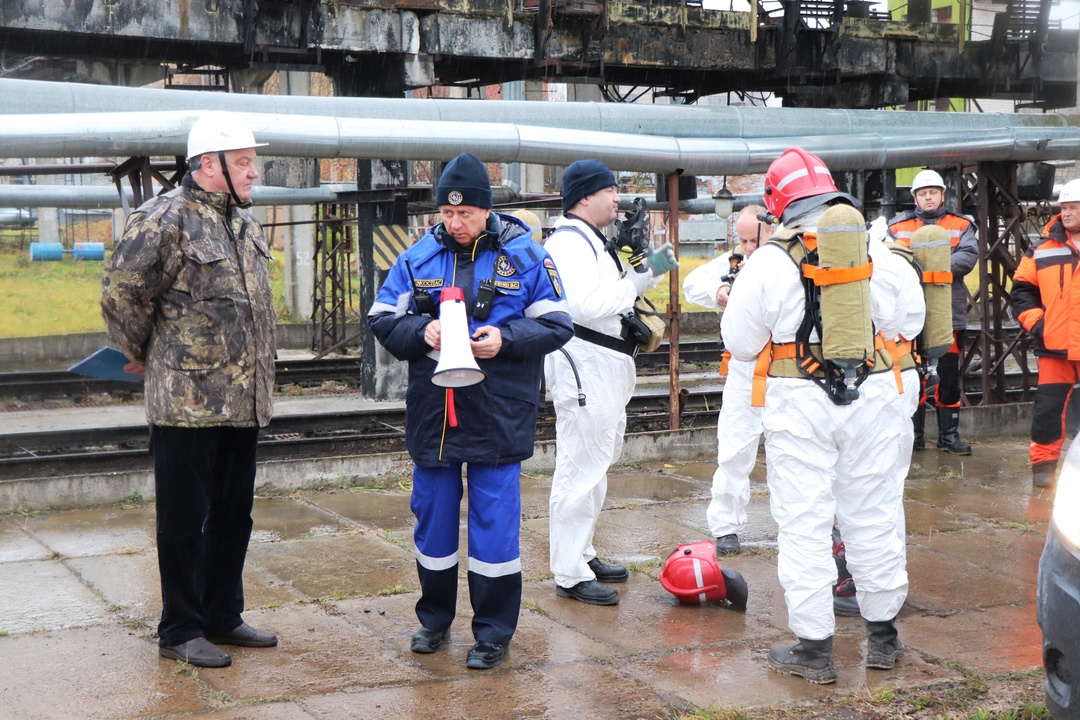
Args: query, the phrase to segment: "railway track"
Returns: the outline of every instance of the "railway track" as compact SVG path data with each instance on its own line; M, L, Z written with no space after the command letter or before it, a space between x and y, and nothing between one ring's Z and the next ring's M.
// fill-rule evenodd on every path
M15 479L150 469L148 430L144 424L125 426L28 433L0 433L0 477ZM404 451L404 410L358 410L354 412L319 412L317 400L313 399L311 413L276 417L260 434L260 460L313 458ZM0 402L17 398L22 403L47 405L50 400L100 394L133 396L142 386L125 383L92 380L61 371L0 373ZM684 380L681 401L680 425L685 428L714 425L722 397L721 387L713 382L711 388L694 388L694 376L712 379L719 352L715 340L683 342L680 346L680 373ZM278 385L317 388L330 381L347 384L359 374L357 358L278 361L277 368ZM668 388L641 383L628 407L628 433L669 429ZM641 353L636 360L640 377L667 374L669 362L667 343L653 353ZM549 403L540 407L537 438L541 440L554 438L554 413ZM970 374L964 385L969 402L979 402L979 376ZM1015 389L1007 392L1019 399L1021 376L1018 371L1006 379Z
M150 469L148 428L143 424L42 432L0 434L0 477L11 479L141 470ZM259 461L282 458L297 459L404 451L404 408L331 413L319 412L316 401L312 401L312 413L277 417L259 433ZM667 429L669 420L667 395L651 389L635 395L628 407L628 433ZM684 392L681 419L683 427L714 425L721 395L718 389ZM548 402L540 407L537 440L554 438L554 411Z
M0 401L16 401L28 403L105 394L122 397L141 392L141 385L127 382L102 380L84 377L63 370L0 372ZM353 386L359 373L359 360L355 358L328 358L317 360L279 360L276 364L276 382L279 387L294 386L305 388L318 386L330 380ZM686 367L719 362L720 353L717 341L688 341L680 344L680 367ZM637 365L639 372L660 371L669 367L669 348L666 342L655 352L638 354Z

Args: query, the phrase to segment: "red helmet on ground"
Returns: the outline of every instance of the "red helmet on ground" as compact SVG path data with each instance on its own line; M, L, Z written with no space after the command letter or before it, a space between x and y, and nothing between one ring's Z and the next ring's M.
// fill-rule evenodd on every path
M814 203L799 203L800 211L841 197L858 208L862 204L849 195L839 192L828 168L820 158L798 147L792 147L787 150L775 161L771 164L765 176L764 202L770 214L783 221L785 211L795 202L807 198L814 198Z
M659 577L662 586L684 603L703 604L713 601L726 601L736 609L745 610L748 597L748 588L741 574L735 571L721 570L716 559L716 550L712 540L681 545L668 557Z

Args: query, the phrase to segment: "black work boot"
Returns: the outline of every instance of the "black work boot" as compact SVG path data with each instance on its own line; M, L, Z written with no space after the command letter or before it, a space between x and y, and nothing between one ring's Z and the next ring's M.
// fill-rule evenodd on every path
M794 645L776 645L771 648L768 657L768 663L771 668L781 673L803 677L811 683L820 684L830 684L836 681L837 677L832 655L833 636L820 640L812 640L797 638L799 642Z
M1056 479L1055 477L1057 461L1049 461L1035 464L1032 466L1033 476L1033 486L1041 488L1050 488L1054 486Z
M972 451L970 446L961 441L958 433L959 417L959 408L937 407L939 434L936 444L938 448L943 449L953 454L962 455L971 455Z
M894 620L886 621L866 621L867 635L867 646L866 667L878 669L892 669L896 663L903 655L903 647L898 638L898 634L894 624Z
M925 404L919 404L916 410L912 416L914 434L913 445L913 451L917 451L925 449L925 436L924 432L925 422Z

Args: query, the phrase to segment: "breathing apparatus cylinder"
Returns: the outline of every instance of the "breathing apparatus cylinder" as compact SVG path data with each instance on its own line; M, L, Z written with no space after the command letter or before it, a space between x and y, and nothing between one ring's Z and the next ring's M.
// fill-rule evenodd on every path
M844 370L849 382L856 378L853 370L874 355L874 331L871 313L870 282L868 276L861 279L822 284L820 306L822 330L822 356ZM817 237L818 264L821 269L835 270L865 266L868 262L868 236L863 215L850 205L835 205L823 213L818 224Z
M923 273L923 289L926 306L926 315L920 345L920 354L928 358L938 358L946 354L953 341L951 282L951 246L949 234L945 229L935 225L925 225L912 234L911 249Z

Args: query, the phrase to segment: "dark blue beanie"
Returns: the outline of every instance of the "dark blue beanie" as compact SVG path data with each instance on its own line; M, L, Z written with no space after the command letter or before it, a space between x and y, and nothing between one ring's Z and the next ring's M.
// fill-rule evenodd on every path
M575 162L565 169L562 179L562 207L564 213L568 211L581 199L600 190L618 185L614 175L602 162L590 159Z
M458 206L465 205L488 209L493 207L490 179L485 165L475 155L466 152L459 155L446 165L440 177L435 195L435 206L440 207L446 205Z

